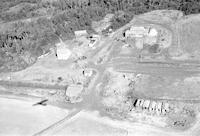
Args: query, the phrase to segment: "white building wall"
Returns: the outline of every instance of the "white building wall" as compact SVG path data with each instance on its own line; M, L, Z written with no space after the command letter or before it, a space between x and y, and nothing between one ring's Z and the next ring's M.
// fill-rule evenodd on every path
M71 55L72 54L70 50L66 47L66 45L58 43L56 46L56 54L58 59L61 60L67 60Z
M83 36L88 34L86 30L78 30L80 31L76 31L74 32L76 37L78 37Z

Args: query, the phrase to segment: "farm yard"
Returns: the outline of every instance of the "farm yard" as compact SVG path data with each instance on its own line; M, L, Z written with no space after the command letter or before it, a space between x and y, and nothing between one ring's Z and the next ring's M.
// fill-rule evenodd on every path
M200 78L199 59L198 36L199 32L197 28L199 23L198 19L199 15L185 16L180 11L173 11L159 10L135 16L131 22L113 32L108 32L106 36L99 32L90 34L85 30L81 30L75 31L75 39L65 41L61 39L51 48L49 53L43 55L38 57L35 63L25 69L19 71L4 73L0 74L1 96L30 97L38 98L34 107L55 106L63 109L70 110L62 118L50 123L50 125L33 133L36 135L47 135L45 134L62 135L68 133L72 135L78 135L82 133L86 135L97 135L101 133L105 135L150 135L154 136L159 135L177 135L186 136L191 135L198 136L199 132L198 128L200 123L199 119L200 113ZM105 28L109 27L109 18L113 17L111 16L99 22L95 22L93 26L98 27L98 23L106 24ZM26 107L19 108L22 110L27 109L31 112L32 108L24 102L19 101ZM2 102L2 105L13 108L15 105ZM104 25L100 25L95 31L103 31ZM22 116L24 112L13 111ZM2 109L9 113L13 110ZM5 124L7 120L0 119ZM35 117L38 121L41 117Z

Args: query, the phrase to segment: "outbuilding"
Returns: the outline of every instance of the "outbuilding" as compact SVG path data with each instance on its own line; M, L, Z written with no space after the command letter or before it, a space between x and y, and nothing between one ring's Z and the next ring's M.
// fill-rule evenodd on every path
M100 37L99 35L94 34L90 36L90 43L88 45L89 47L94 48L95 48L94 45L96 44Z
M162 111L162 115L163 113L164 115L169 112L169 103L163 103Z
M154 28L150 28L148 35L148 36L153 37L157 36L158 35L158 31Z
M144 101L145 100L141 99L139 101L139 107L141 107L142 109L144 102Z
M89 69L85 69L84 71L83 69L83 75L87 77L91 77L93 73L93 70Z
M154 101L152 101L149 109L150 112L154 112L156 108L156 104L158 104Z
M136 48L140 50L143 49L144 43L144 39L142 38L138 38L135 40L135 44Z
M136 108L141 107L142 107L142 106L144 102L144 100L142 99L137 99L136 102L135 106Z
M157 102L156 107L156 111L157 115L160 115L161 113L162 106L162 102Z

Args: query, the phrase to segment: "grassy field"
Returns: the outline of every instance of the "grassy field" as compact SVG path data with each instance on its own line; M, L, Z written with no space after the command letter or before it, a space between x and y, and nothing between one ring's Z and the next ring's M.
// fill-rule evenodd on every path
M194 56L194 58L199 59L200 45L199 47L200 39L199 37L200 33L199 25L200 23L200 15L194 15L192 16L187 17L189 18L184 18L177 22L178 23L180 27L179 26L180 32L179 30L180 40L180 45L182 48L184 52L191 54L191 56ZM197 58L196 56L197 54Z
M56 107L48 106L31 106L36 102L32 101L32 102L14 99L0 98L0 111L1 109L0 116L0 120L1 126L0 131L0 135L32 135L36 133L54 123L60 120L65 117L68 113L68 111L66 110L60 109Z

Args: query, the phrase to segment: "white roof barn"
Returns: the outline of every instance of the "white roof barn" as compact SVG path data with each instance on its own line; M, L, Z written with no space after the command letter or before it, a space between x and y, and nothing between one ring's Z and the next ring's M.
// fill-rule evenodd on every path
M88 35L87 31L85 30L78 30L80 31L76 31L74 32L76 37L79 37Z
M67 60L71 55L72 54L70 50L64 45L59 43L59 44L56 45L56 55L59 60Z
M83 86L81 85L72 85L68 86L68 87L65 94L67 95L65 96L74 97L78 97L81 93L83 89Z
M140 26L132 26L129 31L128 29L125 33L126 37L143 37L143 36L148 34L149 28L147 28Z
M86 69L83 71L83 75L89 77L91 77L93 73L94 72L90 69Z
M158 31L154 28L151 28L149 32L148 36L153 37L158 35Z

